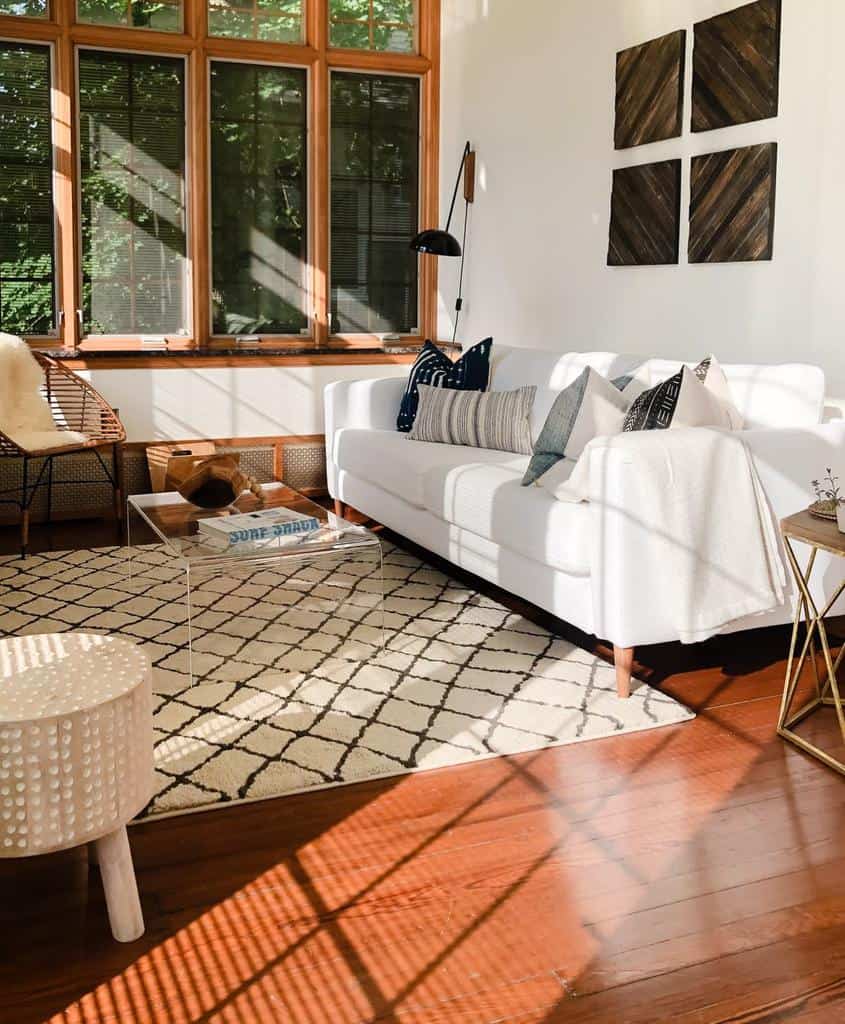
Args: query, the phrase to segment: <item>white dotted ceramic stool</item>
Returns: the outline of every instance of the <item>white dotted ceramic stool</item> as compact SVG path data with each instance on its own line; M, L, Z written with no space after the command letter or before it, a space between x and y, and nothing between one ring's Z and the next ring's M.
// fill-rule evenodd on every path
M153 784L153 751L151 697L151 667L147 656L131 642L99 635L70 633L19 637L0 641L0 857L28 857L94 842L99 862L113 936L120 941L133 941L145 931L125 825L150 801Z

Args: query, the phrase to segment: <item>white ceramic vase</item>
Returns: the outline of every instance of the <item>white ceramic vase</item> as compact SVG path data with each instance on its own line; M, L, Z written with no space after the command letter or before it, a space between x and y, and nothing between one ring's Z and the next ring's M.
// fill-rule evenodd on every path
M845 500L841 500L837 506L837 524L840 532L845 533Z

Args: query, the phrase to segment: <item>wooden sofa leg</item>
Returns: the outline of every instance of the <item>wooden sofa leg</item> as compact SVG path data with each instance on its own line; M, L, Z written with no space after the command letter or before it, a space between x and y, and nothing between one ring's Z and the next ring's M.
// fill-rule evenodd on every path
M631 691L631 680L633 667L634 647L620 647L616 645L613 646L618 698L629 698Z
M334 499L334 511L337 516L341 518L345 518L346 508L343 502L338 499Z

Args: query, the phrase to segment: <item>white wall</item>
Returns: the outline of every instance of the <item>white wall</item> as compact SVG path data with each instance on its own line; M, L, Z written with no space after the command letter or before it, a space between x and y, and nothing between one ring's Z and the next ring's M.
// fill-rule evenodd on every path
M243 367L233 368L92 370L84 374L114 407L118 407L130 441L175 440L323 433L323 389L330 381L407 375L408 367L404 365L356 365L316 367Z
M503 343L579 350L602 349L694 358L712 350L726 362L808 360L826 369L829 393L845 397L845 261L842 242L845 234L845 8L844 0L783 0L780 113L777 119L695 135L689 133L692 23L741 5L734 0L443 0L442 203L447 208L463 142L469 138L478 150L479 185L472 215L462 339L469 343L490 334ZM681 266L653 268L607 268L606 260L612 168L768 141L779 142L773 262L732 265L686 265L689 159L683 163ZM682 27L689 33L683 138L616 153L612 147L615 52ZM441 337L450 335L456 261L441 260Z

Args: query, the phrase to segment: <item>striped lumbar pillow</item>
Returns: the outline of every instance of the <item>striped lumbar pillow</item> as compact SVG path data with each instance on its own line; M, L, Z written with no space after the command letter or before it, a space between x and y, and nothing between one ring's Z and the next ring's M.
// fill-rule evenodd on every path
M536 391L533 385L506 392L486 392L449 390L420 384L418 409L409 437L414 440L476 447L528 454L533 450L529 419Z

